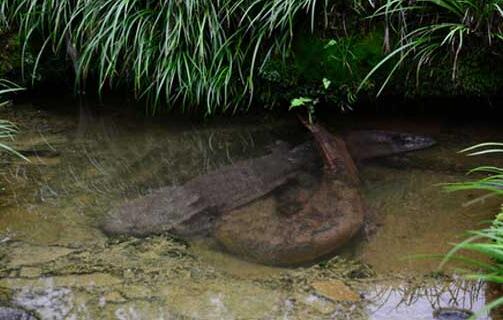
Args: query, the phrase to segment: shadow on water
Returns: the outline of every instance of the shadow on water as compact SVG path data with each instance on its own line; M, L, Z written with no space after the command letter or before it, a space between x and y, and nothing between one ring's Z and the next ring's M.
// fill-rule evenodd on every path
M135 198L162 186L179 184L193 177L236 161L265 154L269 146L279 139L297 143L305 138L302 128L292 121L257 118L196 124L182 121L162 122L144 121L134 117L111 115L81 106L78 114L70 112L51 112L30 105L3 111L5 117L18 123L22 130L13 145L30 157L29 163L3 155L1 160L0 255L0 301L33 312L42 319L153 319L157 318L244 319L282 318L289 319L325 318L358 319L432 319L436 310L451 308L479 310L485 302L485 284L464 281L453 275L433 276L439 261L432 259L416 259L410 256L421 254L443 254L450 248L450 244L463 238L464 231L491 217L499 203L491 199L481 200L478 193L443 194L435 184L466 179L464 171L479 164L479 159L468 159L454 153L467 145L502 135L497 129L449 126L430 121L422 124L384 119L368 119L359 123L359 127L411 131L431 134L440 142L438 147L405 156L376 160L361 165L363 193L377 220L377 232L368 240L360 239L344 249L340 256L313 265L296 268L278 268L262 266L230 256L206 239L191 244L165 236L154 236L144 239L127 238L107 239L96 226L104 213L127 198ZM460 142L460 134L467 138Z

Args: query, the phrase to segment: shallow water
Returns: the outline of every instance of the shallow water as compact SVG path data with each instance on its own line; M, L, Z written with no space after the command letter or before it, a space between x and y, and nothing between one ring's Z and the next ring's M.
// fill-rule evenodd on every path
M445 254L454 242L464 239L466 230L476 228L481 221L490 219L499 207L498 199L478 199L482 195L474 192L445 194L437 184L466 179L465 171L482 163L499 163L497 158L473 159L455 152L475 142L495 140L502 136L501 129L474 125L469 126L430 120L421 122L402 119L361 119L356 127L398 130L430 134L440 142L437 147L403 156L372 161L360 165L364 196L377 224L376 232L369 239L357 238L335 258L330 257L314 265L288 269L263 266L238 259L220 251L217 245L206 239L189 243L163 236L140 239L129 238L108 239L97 228L99 220L109 209L127 199L136 197L158 187L182 183L188 179L223 165L262 154L277 140L301 141L307 136L295 121L254 118L222 120L212 123L198 124L177 120L155 121L138 119L121 112L100 114L95 108L67 104L65 112L48 111L36 106L21 106L4 111L2 117L16 121L22 130L13 145L29 154L30 163L2 156L0 224L0 301L32 311L43 319L156 319L188 318L213 319L299 319L314 318L359 319L431 319L438 308L453 307L477 311L485 304L486 288L484 284L464 281L448 269L444 276L436 272L440 260L431 257L418 259L417 254ZM316 288L316 283L330 284L338 292L349 291L352 295L328 296Z

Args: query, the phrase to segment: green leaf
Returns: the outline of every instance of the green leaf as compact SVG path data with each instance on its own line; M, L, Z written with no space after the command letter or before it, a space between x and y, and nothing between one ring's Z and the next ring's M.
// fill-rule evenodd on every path
M313 99L305 97L298 97L300 98L295 98L291 100L289 110L300 107L305 106L308 104L313 102Z
M325 90L327 90L330 86L331 85L331 81L329 79L325 78L323 78L323 85Z
M333 39L329 41L324 47L324 49L330 48L331 47L337 45L337 41Z

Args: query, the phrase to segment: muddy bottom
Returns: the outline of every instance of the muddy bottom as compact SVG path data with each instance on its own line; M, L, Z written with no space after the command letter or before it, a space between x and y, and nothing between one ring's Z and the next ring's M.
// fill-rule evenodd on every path
M156 122L136 119L119 114L101 115L82 106L66 105L66 109L80 112L49 112L34 106L21 106L3 111L2 117L17 122L22 132L12 144L29 157L30 163L2 154L0 194L0 304L21 309L40 319L268 319L433 319L444 311L479 311L486 302L486 284L466 281L456 273L455 265L438 273L439 260L433 257L425 258L419 255L445 254L454 242L464 239L466 230L477 228L480 222L491 218L498 208L498 200L481 198L482 194L471 192L448 194L442 192L439 183L466 180L465 171L482 163L503 165L497 158L467 158L455 152L474 143L499 139L502 129L428 121L421 124L404 120L367 120L359 122L358 127L409 131L431 135L440 142L436 147L404 156L376 160L360 165L364 196L377 224L376 232L369 238L359 237L337 254L310 265L292 268L276 268L254 264L226 254L209 238L188 243L165 235L143 239L127 238L108 239L96 227L103 214L126 199L137 197L161 186L179 184L195 176L227 164L266 153L269 146L279 139L297 143L307 136L294 120L233 119L198 125L181 121ZM480 319L491 319L491 315L482 314Z

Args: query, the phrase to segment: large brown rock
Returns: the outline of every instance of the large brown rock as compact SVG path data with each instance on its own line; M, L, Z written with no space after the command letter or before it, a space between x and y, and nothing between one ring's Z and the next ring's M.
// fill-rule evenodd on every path
M280 197L273 195L255 201L245 207L229 212L219 219L215 228L214 236L228 251L239 256L262 263L276 265L287 265L298 264L310 261L325 255L341 247L357 233L363 224L364 220L364 206L358 188L339 180L330 179L325 177L314 187L309 190L293 187L285 192L291 196L285 198L296 198L299 203L300 210L293 212L285 212L283 201L285 197Z

